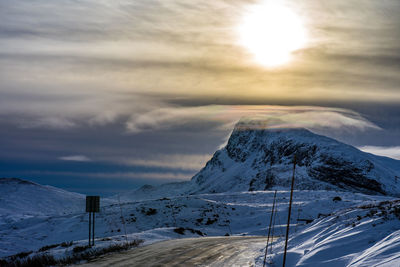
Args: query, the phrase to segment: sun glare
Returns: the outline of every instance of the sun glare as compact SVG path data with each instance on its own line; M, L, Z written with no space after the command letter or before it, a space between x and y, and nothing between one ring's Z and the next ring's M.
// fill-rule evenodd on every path
M290 9L278 1L267 1L249 8L248 12L245 14L241 23L238 27L239 39L239 43L246 48L254 55L254 59L260 64L267 67L275 67L281 65L290 61L291 53L305 46L306 40L306 32L300 17Z

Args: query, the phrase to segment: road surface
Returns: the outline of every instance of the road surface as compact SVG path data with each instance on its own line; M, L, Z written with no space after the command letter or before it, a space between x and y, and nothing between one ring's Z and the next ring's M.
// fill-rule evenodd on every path
M215 237L178 239L160 242L126 251L121 253L102 256L83 265L84 266L184 266L254 266L254 259L266 243L266 237L256 236L237 236L235 237Z

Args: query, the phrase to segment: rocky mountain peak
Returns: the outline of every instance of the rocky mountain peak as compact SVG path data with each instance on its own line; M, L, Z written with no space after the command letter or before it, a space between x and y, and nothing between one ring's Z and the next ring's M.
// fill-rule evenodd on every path
M375 156L361 151L351 146L327 137L316 134L306 129L300 128L268 128L265 122L258 120L254 121L240 121L235 127L225 147L217 151L212 158L206 165L193 179L201 192L223 192L233 190L263 190L279 186L285 187L289 185L290 170L292 169L294 155L296 155L297 170L296 175L296 184L298 189L312 189L347 190L372 194L385 194L398 195L400 191L400 184L397 184L397 179L400 175L400 162L391 159Z

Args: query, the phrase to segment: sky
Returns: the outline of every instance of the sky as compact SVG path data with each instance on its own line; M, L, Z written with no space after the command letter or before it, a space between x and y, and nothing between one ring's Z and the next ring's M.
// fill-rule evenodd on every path
M0 0L0 177L18 177L86 194L112 195L144 185L189 180L226 141L235 123L244 116L261 116L272 123L288 126L301 126L329 136L367 151L400 159L400 74L400 2L396 0L342 0L328 1L306 0L289 1L271 0L190 1L176 0L58 0ZM284 48L291 49L280 65L266 64L262 57L278 55ZM287 30L288 34L282 40L280 33Z

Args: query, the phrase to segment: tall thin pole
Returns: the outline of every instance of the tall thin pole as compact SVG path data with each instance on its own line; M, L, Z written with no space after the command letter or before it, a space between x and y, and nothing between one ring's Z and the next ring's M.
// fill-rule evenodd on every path
M89 212L89 232L88 245L91 246L91 212Z
M271 236L274 237L274 228L276 220L277 214L277 202L275 205L275 209L274 218L271 231ZM273 243L271 241L270 252L272 254Z
M121 221L123 225L125 236L126 244L128 244L128 240L127 233L126 229L125 220L123 216L122 208L120 200L120 195L118 195L118 201L120 209Z
M284 253L283 262L283 267L285 267L287 250L290 224L291 211L293 195L294 182L295 176L296 159L296 155L294 155L293 166L293 173L291 185L291 189L289 207L288 216L286 232L286 236Z
M272 226L271 235L273 239L274 236L274 231L275 227L274 229L275 225L276 213L278 209L278 205L276 204L275 208L274 223L273 221ZM271 241L271 249L269 250L272 255L272 247L273 243Z
M94 243L95 231L95 212L92 212L93 216L93 224L92 239L92 244L94 247Z
M274 211L276 198L277 190L275 190L273 202L271 214L269 228L268 233L267 242L265 250L264 260L263 263L263 267L265 267L266 263L266 259L268 251L268 246L270 237L272 222L273 224ZM273 238L272 236L271 238Z

